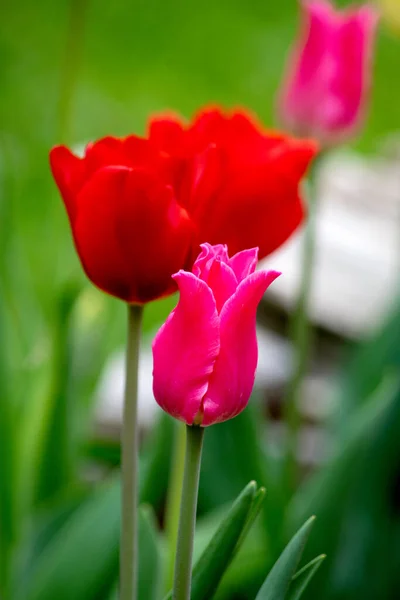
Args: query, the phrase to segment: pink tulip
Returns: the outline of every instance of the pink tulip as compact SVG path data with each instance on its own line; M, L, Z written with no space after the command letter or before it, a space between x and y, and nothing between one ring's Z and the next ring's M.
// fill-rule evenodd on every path
M202 244L202 251L194 264L192 273L181 270L173 276L179 288L180 301L159 331L153 343L153 390L156 401L166 412L190 425L195 424L206 426L232 418L240 413L246 406L253 388L258 356L256 333L256 309L265 291L280 273L273 271L255 271L258 253L258 248L242 251L229 258L226 245L212 245Z
M303 0L303 25L301 34L290 57L287 76L280 99L280 114L286 125L298 134L315 137L324 145L331 145L351 136L363 120L370 84L372 51L378 16L372 6L364 5L337 12L328 0Z

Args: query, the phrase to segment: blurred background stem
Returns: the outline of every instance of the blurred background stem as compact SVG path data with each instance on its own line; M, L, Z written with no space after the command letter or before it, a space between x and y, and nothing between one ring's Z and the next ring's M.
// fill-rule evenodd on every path
M126 359L126 374L124 408L122 431L122 511L120 557L120 600L135 600L137 595L138 559L138 519L137 515L138 503L138 453L139 449L138 436L138 417L137 410L139 354L143 307L138 305L128 305L128 333Z
M66 143L70 141L70 121L73 101L79 69L81 61L84 36L85 20L88 3L88 0L71 0L69 7L69 26L68 24L64 61L61 71L60 94L59 104L57 142L60 143Z
M314 162L307 184L305 196L307 200L308 213L304 233L302 251L300 288L296 307L293 312L290 328L290 334L293 344L294 355L292 375L288 385L283 408L285 421L287 429L287 442L284 469L287 495L291 495L298 485L298 465L299 433L301 422L300 401L302 384L308 367L312 342L312 329L309 317L309 309L313 278L315 257L316 235L317 190L316 177L321 160L320 156Z
M165 526L168 549L168 554L165 581L165 589L166 593L170 590L173 584L175 556L177 543L180 511L180 501L182 493L182 487L184 472L186 437L186 433L184 424L178 421L174 421L174 446L172 455L166 509Z
M204 434L204 428L197 426L186 426L186 447L182 493L176 555L173 594L173 600L190 600L191 582L192 561L196 516L200 470L202 449Z

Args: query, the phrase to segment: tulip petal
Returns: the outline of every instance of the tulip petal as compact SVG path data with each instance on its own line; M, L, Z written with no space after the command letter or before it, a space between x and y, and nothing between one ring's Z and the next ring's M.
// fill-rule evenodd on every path
M214 298L207 284L190 273L181 271L174 276L180 291L179 303L159 331L153 342L153 390L156 401L166 412L190 425L200 411L202 399L207 389L210 376L219 351L219 321Z
M256 268L258 257L258 248L252 248L237 253L229 260L229 264L236 276L238 283L240 283L244 279L254 272Z
M206 283L210 288L214 296L218 313L220 312L225 303L236 291L238 284L235 274L230 266L219 259L217 259L212 263Z
M192 270L195 275L206 281L207 281L211 266L216 258L219 258L228 264L229 259L226 245L218 244L213 246L207 242L200 245L201 251L194 264Z
M220 315L220 349L203 403L203 418L202 425L206 426L232 418L241 412L247 404L253 387L258 356L256 333L256 309L265 291L280 273L273 271L260 271L251 275L239 285L236 292L225 304Z
M79 208L74 229L74 235L78 252L88 277L101 289L128 302L144 303L172 292L176 287L170 276L180 268L186 265L191 249L193 226L185 210L177 204L171 188L161 183L152 173L123 167L107 167L96 172L78 195Z
M377 13L372 7L366 6L352 12L344 13L336 34L334 53L337 67L330 81L331 102L326 105L324 116L327 129L332 131L333 135L337 131L347 131L357 125L362 116L361 111L365 106L365 97L369 90L370 84L370 67L372 40L377 22Z
M128 162L124 150L124 144L122 139L111 136L107 136L96 141L88 143L85 150L85 163L88 175L92 175L96 171L104 167L111 166L131 166Z
M184 126L179 116L173 115L161 115L153 118L149 121L148 128L148 138L152 145L163 152L171 153L182 152L184 149Z
M208 211L202 215L194 214L193 217L198 226L200 237L214 244L227 243L229 253L233 254L258 245L260 259L270 254L287 240L303 220L304 210L298 188L300 179L316 152L316 144L308 141L297 142L291 141L282 142L267 158L265 162L232 172L223 189L216 199L212 202Z
M126 167L109 167L97 171L86 184L78 195L77 200L78 210L73 227L73 231L76 247L84 269L90 280L102 290L126 301L130 299L131 273L131 267L121 247L118 230L117 222L120 200L124 193L125 186L131 170Z
M50 164L53 176L61 193L69 218L72 224L76 214L76 195L84 184L85 176L85 165L83 160L75 155L65 146L56 146L50 152Z
M222 185L226 171L226 162L220 148L218 148L212 142L205 150L193 157L185 174L182 184L180 195L182 204L188 208L198 219L200 215L206 215L209 209L209 205L215 200L215 197ZM203 242L204 238L199 241Z
M146 302L175 290L176 286L171 276L181 268L191 266L191 247L195 229L186 211L176 201L172 187L161 182L152 175L144 171L132 170L120 201L120 209L118 217L118 227L119 241L130 264L132 285L131 296L141 302Z

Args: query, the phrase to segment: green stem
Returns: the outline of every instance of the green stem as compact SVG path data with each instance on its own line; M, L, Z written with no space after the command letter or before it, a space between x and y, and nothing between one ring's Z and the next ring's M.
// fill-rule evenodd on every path
M291 333L294 349L294 365L292 377L289 382L284 405L284 416L287 428L287 444L285 462L285 467L287 490L289 494L295 489L298 483L298 463L297 459L298 447L298 436L301 423L301 415L299 409L299 403L301 388L308 365L312 338L312 330L308 315L310 297L313 279L316 235L316 199L315 189L311 189L311 193L308 194L308 219L305 229L302 256L300 289L296 307L292 316ZM313 173L315 172L315 163Z
M137 595L138 559L138 523L137 519L138 497L138 421L137 408L139 352L143 307L136 305L128 305L128 334L126 360L126 376L124 406L122 429L122 511L120 561L120 600L135 600Z
M67 142L69 138L69 131L71 110L77 82L79 68L81 61L84 37L85 22L88 0L70 0L69 11L69 21L66 39L64 62L61 72L60 93L58 123L59 127L58 138L61 142Z
M170 471L170 479L169 483L166 507L165 528L168 547L168 555L165 582L166 593L172 588L174 575L174 567L178 533L180 509L180 501L182 493L182 485L184 473L185 457L186 433L184 424L178 421L174 421L174 445Z
M186 426L186 450L179 525L175 566L173 594L173 600L190 600L192 560L196 515L200 469L202 446L204 434L204 428L197 426Z

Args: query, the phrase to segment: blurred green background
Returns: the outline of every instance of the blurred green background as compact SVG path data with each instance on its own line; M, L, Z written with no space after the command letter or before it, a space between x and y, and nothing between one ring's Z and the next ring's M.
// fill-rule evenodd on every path
M274 126L275 99L288 49L297 29L298 9L295 0L205 0L201 3L178 0L161 1L50 0L2 0L0 23L0 359L0 581L6 600L107 600L116 580L118 525L118 495L112 486L91 496L91 486L82 483L82 468L96 452L104 459L106 475L118 457L118 449L91 443L91 403L101 370L113 350L124 344L125 307L98 292L85 280L75 254L64 209L48 168L48 149L61 142L77 147L106 134L144 133L149 114L172 109L189 118L203 104L250 107L267 126ZM282 547L285 539L311 513L319 516L311 543L310 558L323 551L329 556L307 598L394 600L400 598L400 470L399 416L400 311L396 309L373 340L353 351L350 367L342 377L342 410L328 426L336 443L332 461L291 499L285 499L280 483L279 466L264 447L265 432L259 430L257 403L236 420L209 431L199 508L205 517L200 525L199 546L218 521L220 506L233 499L251 477L268 486L265 514L252 538L226 577L218 598L251 598ZM378 38L370 116L356 147L368 154L400 126L400 41L382 26ZM163 417L156 436L144 447L142 497L162 515L172 440L172 425ZM146 309L145 330L151 331L164 318L175 300L171 299ZM67 590L72 578L89 584ZM157 486L149 476L156 472Z

